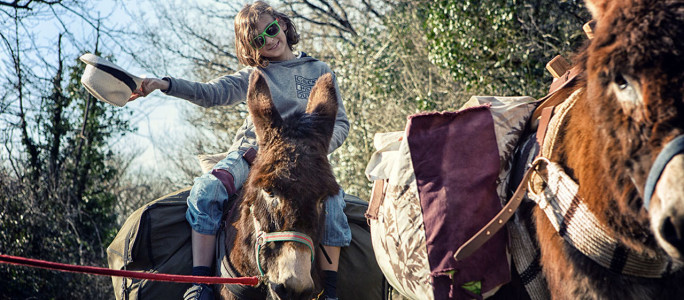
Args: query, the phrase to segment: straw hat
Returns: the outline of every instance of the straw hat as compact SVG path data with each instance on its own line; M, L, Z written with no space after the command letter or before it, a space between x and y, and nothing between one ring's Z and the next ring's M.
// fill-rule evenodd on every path
M82 74L81 81L90 94L102 101L121 107L127 103L133 91L140 87L143 79L127 72L113 63L105 59L90 53L86 53L80 57L80 60L87 64L84 73Z

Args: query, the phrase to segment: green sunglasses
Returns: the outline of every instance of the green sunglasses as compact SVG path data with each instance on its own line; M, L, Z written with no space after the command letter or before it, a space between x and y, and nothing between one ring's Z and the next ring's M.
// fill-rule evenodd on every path
M278 20L276 19L266 27L264 31L260 34L253 38L251 42L252 46L256 48L257 49L261 49L266 43L266 37L274 37L279 34L281 29L278 23Z

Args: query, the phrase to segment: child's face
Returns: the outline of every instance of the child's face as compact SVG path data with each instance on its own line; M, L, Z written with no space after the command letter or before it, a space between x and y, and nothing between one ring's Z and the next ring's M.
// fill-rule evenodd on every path
M257 50L264 57L272 61L282 61L294 58L294 55L288 46L286 36L284 31L286 30L284 22L283 24L279 24L281 29L275 36L271 37L267 35L262 35L265 40L264 46ZM257 24L258 33L263 33L266 28L276 19L269 15L261 15ZM274 23L272 26L276 26Z

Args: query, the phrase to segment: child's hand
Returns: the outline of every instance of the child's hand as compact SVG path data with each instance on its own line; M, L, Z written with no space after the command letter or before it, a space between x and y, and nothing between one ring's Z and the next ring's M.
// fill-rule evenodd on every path
M156 89L165 90L169 88L169 82L161 79L155 78L144 78L140 88L134 91L128 101L132 101L140 97L145 97L151 93Z

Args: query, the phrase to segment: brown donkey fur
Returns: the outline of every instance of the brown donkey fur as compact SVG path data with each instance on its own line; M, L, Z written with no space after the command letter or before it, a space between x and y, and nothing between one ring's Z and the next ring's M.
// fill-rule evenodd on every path
M662 278L641 278L618 274L598 265L567 243L557 232L540 209L535 208L534 216L541 255L541 265L553 299L684 299L684 276L680 266L682 261L681 234L684 229L684 184L682 159L674 160L668 165L670 178L659 180L650 209L643 206L643 190L650 167L665 143L684 132L684 1L628 0L587 0L587 5L597 22L594 38L576 59L576 66L582 70L575 84L560 91L552 97L566 97L579 88L583 89L576 104L568 114L556 140L555 153L549 159L563 165L566 171L580 185L579 194L609 233L632 251L652 256L663 251L674 260L673 271ZM666 227L673 228L666 237L660 238ZM667 180L680 185L662 183Z
M237 230L234 245L226 247L226 252L231 264L241 276L259 275L255 254L255 240L257 232L297 231L309 235L317 246L323 227L323 202L327 197L337 194L339 188L327 158L328 149L338 108L335 90L331 74L322 75L311 92L305 113L298 114L282 120L273 102L264 76L256 70L251 76L247 99L250 115L254 123L258 139L259 150L241 194L242 200L239 210L239 219L232 224ZM294 242L277 242L264 245L259 254L261 267L265 273L264 287L268 292L271 299L312 299L315 290L314 281L316 272L311 263L311 253L306 245ZM222 288L222 297L235 298L230 292Z

